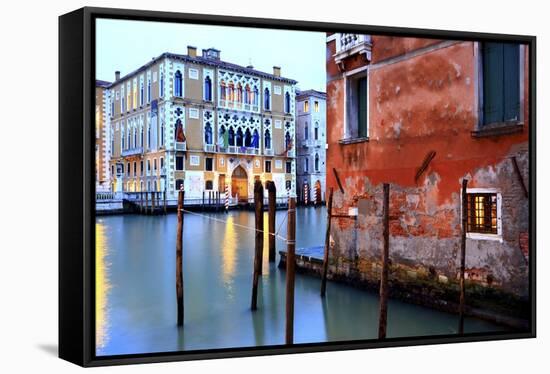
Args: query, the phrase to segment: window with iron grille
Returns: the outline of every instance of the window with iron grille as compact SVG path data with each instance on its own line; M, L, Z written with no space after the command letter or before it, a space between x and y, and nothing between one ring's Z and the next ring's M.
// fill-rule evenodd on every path
M467 214L468 221L467 228L467 232L490 234L498 234L497 211L497 193L467 193L467 203L468 207Z

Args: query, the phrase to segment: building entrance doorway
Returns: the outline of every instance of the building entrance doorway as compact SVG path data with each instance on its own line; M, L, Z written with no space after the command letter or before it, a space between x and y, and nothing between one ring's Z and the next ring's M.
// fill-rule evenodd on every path
M238 194L238 202L248 202L248 178L247 174L245 170L242 166L237 166L233 172L231 179L232 189L232 195Z

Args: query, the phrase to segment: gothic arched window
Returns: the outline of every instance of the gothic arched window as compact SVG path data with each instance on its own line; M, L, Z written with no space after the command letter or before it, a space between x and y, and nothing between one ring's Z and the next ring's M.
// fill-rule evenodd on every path
M264 91L264 109L266 110L270 110L270 92L268 88L266 87Z
M182 74L178 69L175 73L174 78L174 95L178 97L182 97Z
M292 140L289 132L287 131L285 135L285 144L286 150L288 150L292 148Z
M183 130L183 126L180 118L176 120L175 129L175 134L174 132L176 142L185 142L186 140L186 138Z
M224 80L221 80L220 85L220 92L221 100L226 100L227 93L226 90L226 84Z
M233 127L231 127L229 128L228 137L228 143L230 146L234 146L235 144L235 133Z
M257 106L258 105L258 101L259 93L258 87L254 87L253 104L253 105Z
M265 149L271 149L271 135L269 130L266 130L264 134L264 145Z
M204 100L207 101L212 101L212 84L211 80L209 76L206 76L205 80L204 78Z
M317 153L315 156L315 171L318 172L319 170L319 156Z
M243 145L243 132L241 128L238 128L236 135L236 146L238 146L242 147Z
M244 101L245 104L251 104L251 93L250 86L247 84L245 88L245 92Z
M285 95L285 111L286 113L290 113L290 105L291 99L290 101L290 96L289 92L286 92Z
M244 142L244 146L246 147L250 147L252 143L252 139L250 130L248 129L246 129L245 133Z
M211 125L209 122L206 124L205 131L205 143L211 145L209 144L213 144L212 129Z

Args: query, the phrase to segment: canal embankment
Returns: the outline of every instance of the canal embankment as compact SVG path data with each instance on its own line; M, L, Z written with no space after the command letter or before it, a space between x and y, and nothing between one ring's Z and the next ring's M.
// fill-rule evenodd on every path
M406 302L448 313L458 314L459 306L459 284L458 279L454 280L446 277L440 277L435 274L424 274L411 270L405 270L395 266L390 266L389 286L389 297ZM465 314L471 317L521 330L529 328L527 314L529 310L527 302L507 293L467 282ZM296 249L296 271L305 275L321 278L323 267L324 246L314 246ZM379 280L371 278L367 273L353 273L348 276L336 271L336 266L343 266L329 259L328 273L327 278L331 281L348 285L357 288L373 292L379 292ZM286 248L279 251L280 259L278 265L280 269L286 269ZM380 270L381 266L374 262L369 267Z

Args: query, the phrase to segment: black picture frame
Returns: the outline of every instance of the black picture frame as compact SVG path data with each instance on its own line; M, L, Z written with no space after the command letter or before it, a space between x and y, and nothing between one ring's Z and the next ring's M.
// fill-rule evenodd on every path
M536 159L536 36L531 36L359 25L273 19L266 19L152 11L85 7L59 17L59 357L81 366L96 366L266 355L450 343L527 338L536 338ZM94 158L95 54L95 22L96 18L107 18L233 26L332 32L346 31L367 34L437 38L456 40L509 41L524 43L529 46L529 122L529 211L530 221L529 244L529 263L531 318L528 330L524 332L426 336L409 338L394 338L322 343L205 350L184 352L153 353L96 357L94 348L95 328L94 287L95 251L94 219L95 215Z

